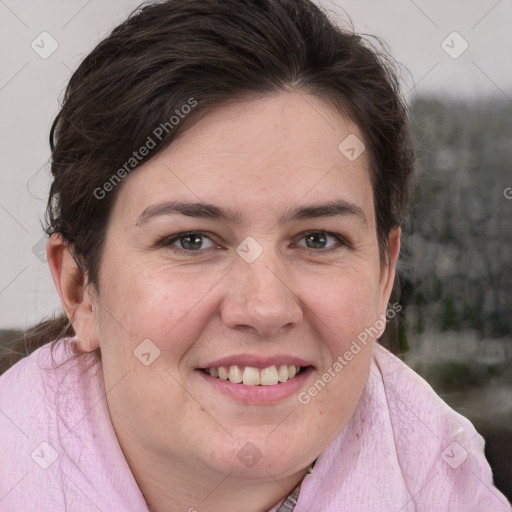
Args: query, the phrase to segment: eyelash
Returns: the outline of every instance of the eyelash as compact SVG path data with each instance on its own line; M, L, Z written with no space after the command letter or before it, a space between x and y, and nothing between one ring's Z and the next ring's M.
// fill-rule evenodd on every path
M172 245L177 241L189 235L199 235L215 243L207 232L199 231L187 231L168 237L161 239L157 244L157 246L169 248L175 253L194 256L194 257L203 255L206 249L188 250ZM323 234L335 238L339 244L331 247L317 249L305 247L300 247L315 252L325 252L343 248L353 248L349 241L341 235L327 231L321 230L311 230L301 234L299 240L299 241L308 236L314 234Z

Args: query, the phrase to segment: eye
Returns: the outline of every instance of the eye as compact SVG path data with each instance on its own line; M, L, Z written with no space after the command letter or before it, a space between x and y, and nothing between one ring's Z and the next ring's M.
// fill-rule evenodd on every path
M348 245L344 239L339 235L337 235L323 231L315 231L305 234L296 245L298 247L306 247L310 249L326 249L337 246L344 246ZM304 243L301 241L304 240Z
M217 247L215 243L206 235L200 232L185 232L187 233L182 233L167 239L165 246L171 246L179 251L190 252L198 252L202 249Z
M219 248L208 235L203 232L190 231L177 234L173 236L162 239L157 245L168 248L177 253L192 255L201 255L206 249ZM335 250L342 247L350 247L350 244L340 235L323 231L310 231L303 235L295 245L295 247L303 247L308 249L325 250Z

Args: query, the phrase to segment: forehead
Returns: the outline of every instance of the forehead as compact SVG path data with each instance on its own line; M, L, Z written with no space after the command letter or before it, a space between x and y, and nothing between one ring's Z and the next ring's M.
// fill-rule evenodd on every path
M280 215L298 202L313 203L343 199L356 204L370 216L373 206L368 157L364 148L363 137L357 126L320 98L303 93L281 93L266 97L233 103L211 110L169 146L128 176L119 195L116 210L121 209L131 217L140 214L148 205L171 200L191 200L235 207L243 215Z

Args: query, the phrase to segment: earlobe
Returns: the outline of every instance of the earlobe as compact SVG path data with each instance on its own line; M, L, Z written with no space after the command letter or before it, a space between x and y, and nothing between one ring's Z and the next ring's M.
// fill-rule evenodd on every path
M47 245L47 257L54 283L58 292L65 312L72 325L76 335L76 341L79 349L83 352L90 352L99 347L99 342L93 308L94 298L86 276L82 272L75 260L69 246L60 235L54 234L49 239Z

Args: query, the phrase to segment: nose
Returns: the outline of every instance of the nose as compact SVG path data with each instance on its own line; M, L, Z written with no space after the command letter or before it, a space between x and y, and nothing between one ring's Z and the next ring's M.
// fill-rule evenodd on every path
M235 264L235 268L229 273L229 280L225 283L226 291L221 306L221 313L222 321L228 328L249 331L258 336L264 338L275 336L298 325L303 318L303 314L299 299L292 289L293 284L288 272L267 257L261 257L251 264L241 260Z

